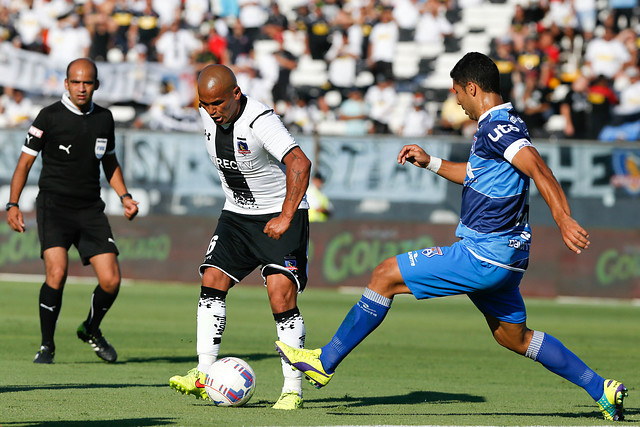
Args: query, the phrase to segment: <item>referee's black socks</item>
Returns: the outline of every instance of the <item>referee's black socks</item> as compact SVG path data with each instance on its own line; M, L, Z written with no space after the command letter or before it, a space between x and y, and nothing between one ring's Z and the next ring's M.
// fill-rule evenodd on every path
M86 321L85 322L85 326L88 332L92 334L97 334L99 331L99 325L117 297L118 291L113 294L106 293L99 284L94 291L91 300L91 307Z
M63 291L51 288L45 281L40 289L39 300L39 312L42 340L41 345L49 346L52 350L55 348L54 341L54 335L57 321L61 308Z

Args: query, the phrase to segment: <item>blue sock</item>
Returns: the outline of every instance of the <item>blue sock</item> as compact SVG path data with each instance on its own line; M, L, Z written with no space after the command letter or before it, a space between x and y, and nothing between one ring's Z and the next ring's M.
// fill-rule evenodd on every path
M320 359L324 368L327 373L332 373L340 362L367 336L382 322L388 311L391 305L392 299L387 298L375 292L367 287L360 300L354 305L345 318L339 328L330 342L322 348Z
M563 345L559 340L548 334L538 331L534 331L533 337L525 355L526 356L540 363L546 368L552 372L583 388L594 400L598 401L602 396L604 388L603 388L605 380L592 370L580 359Z

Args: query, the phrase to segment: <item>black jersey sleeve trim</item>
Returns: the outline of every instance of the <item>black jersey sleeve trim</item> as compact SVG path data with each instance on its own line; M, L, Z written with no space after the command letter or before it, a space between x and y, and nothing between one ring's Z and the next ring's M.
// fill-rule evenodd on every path
M284 160L288 154L292 151L297 147L300 147L297 145L298 144L294 145L288 150L287 151L282 157L280 161L282 163L284 163Z
M275 112L274 111L273 109L269 109L264 111L255 118L254 119L249 125L250 128L253 128L253 125L257 119L267 114Z

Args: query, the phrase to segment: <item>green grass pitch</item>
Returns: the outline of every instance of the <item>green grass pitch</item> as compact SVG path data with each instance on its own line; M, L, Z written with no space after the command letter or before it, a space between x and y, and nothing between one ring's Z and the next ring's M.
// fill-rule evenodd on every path
M257 390L248 405L238 408L221 408L178 394L167 386L170 375L183 374L195 365L195 312L199 286L137 283L121 288L120 296L103 323L103 332L120 354L116 365L100 362L88 345L75 338L75 329L87 314L89 297L96 283L85 284L67 284L56 335L56 364L35 366L31 361L40 343L37 298L40 284L0 282L0 426L139 426L172 425L196 426L435 425L609 425L585 391L552 374L537 363L504 350L493 341L482 316L465 296L422 302L409 297L397 297L384 323L343 361L330 385L318 391L304 382L305 409L287 412L270 409L280 393L282 382L280 362L273 343L277 338L264 287L239 285L228 295L228 320L220 355L238 356L250 362L257 376ZM629 303L567 304L531 298L528 302L529 326L555 335L601 375L624 381L631 393L626 402L627 420L621 425L639 425L638 386L640 379L640 308ZM298 303L305 319L308 349L325 345L359 295L311 288L301 295Z

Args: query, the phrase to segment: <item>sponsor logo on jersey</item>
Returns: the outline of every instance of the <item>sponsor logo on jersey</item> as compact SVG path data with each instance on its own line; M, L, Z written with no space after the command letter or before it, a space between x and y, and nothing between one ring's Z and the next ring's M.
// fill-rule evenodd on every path
M66 152L69 156L70 152L70 149L72 145L71 144L65 147L64 145L60 144L58 148L59 149Z
M441 247L433 247L431 248L427 248L422 251L422 254L429 258L435 256L442 256L443 254Z
M98 138L96 139L95 148L95 152L96 158L100 159L102 158L106 151L107 142L107 138Z
M411 266L415 266L416 264L417 256L417 252L415 251L411 251L409 252L408 253L409 259Z
M520 132L519 128L513 124L507 125L499 124L493 129L493 133L488 133L488 137L494 142L496 142L504 135L511 132Z
M284 264L285 268L295 274L298 270L296 257L285 257L284 262Z
M611 179L611 183L614 187L623 188L631 195L636 195L640 194L640 150L636 149L618 149L613 151L612 155L612 159L614 174Z
M28 130L28 134L30 134L38 138L41 138L43 134L43 131L39 129L34 126L30 126L30 127Z
M250 151L247 143L245 138L242 138L238 137L237 144L238 149L238 153L244 155L251 154L251 151Z

